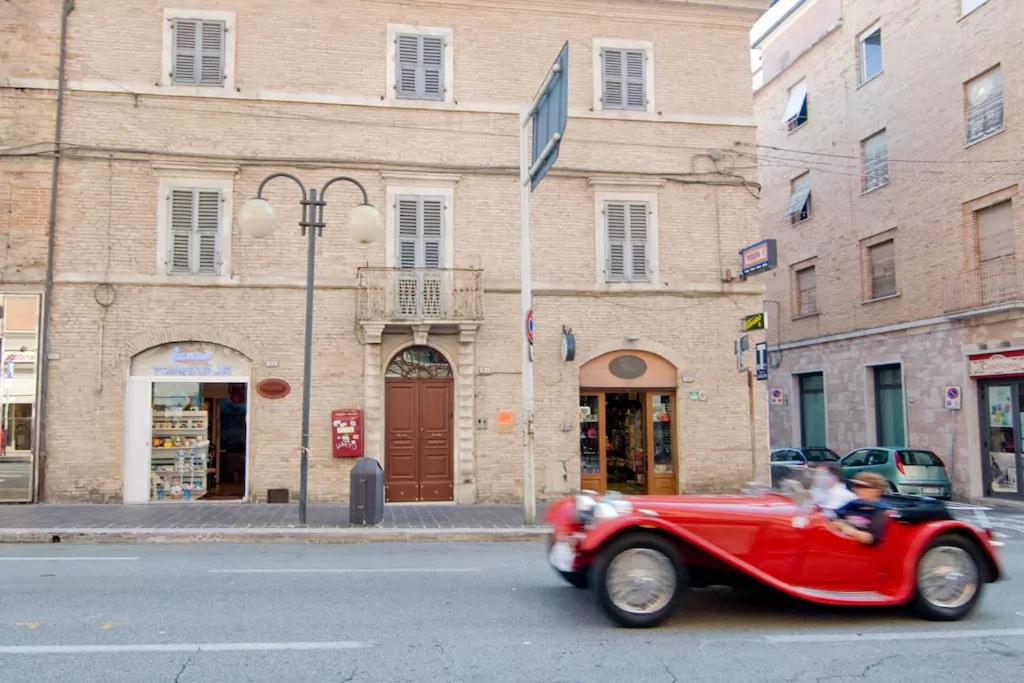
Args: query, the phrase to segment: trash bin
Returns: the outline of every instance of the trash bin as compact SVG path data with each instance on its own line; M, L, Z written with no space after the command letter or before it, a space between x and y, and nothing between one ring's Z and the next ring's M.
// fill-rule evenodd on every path
M350 477L350 503L349 520L351 525L377 525L383 520L384 494L384 479L382 467L376 459L368 457L362 457L357 460Z

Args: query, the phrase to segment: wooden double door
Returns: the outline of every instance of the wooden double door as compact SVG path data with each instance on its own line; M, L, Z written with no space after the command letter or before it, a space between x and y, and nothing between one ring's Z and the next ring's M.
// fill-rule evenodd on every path
M450 501L454 499L453 475L453 381L450 377L437 379L386 378L385 407L385 498L387 502Z

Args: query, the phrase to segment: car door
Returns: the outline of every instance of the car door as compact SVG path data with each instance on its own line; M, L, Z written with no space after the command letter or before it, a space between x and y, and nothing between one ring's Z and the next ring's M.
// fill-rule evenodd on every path
M886 566L882 549L878 547L865 545L841 535L829 528L827 518L818 511L808 516L807 525L803 530L803 540L799 565L796 574L799 586L823 590L842 591L855 591L872 590L884 580L883 572L878 568Z
M843 469L844 478L848 479L855 474L863 469L866 465L867 458L869 453L869 449L858 449L850 453L841 460L840 464Z

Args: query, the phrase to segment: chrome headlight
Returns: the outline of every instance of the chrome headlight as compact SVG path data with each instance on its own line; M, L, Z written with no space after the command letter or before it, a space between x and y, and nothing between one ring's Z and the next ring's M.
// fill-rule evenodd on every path
M577 495L575 498L575 516L578 521L585 524L593 518L594 509L596 505L594 498L588 495Z

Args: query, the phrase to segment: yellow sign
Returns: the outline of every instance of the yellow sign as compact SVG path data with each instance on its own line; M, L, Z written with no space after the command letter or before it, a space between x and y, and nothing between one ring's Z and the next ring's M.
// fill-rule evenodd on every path
M763 312L760 313L744 316L742 323L742 331L746 332L756 330L761 330L765 329L765 317Z

